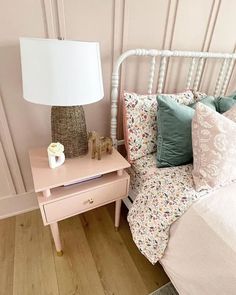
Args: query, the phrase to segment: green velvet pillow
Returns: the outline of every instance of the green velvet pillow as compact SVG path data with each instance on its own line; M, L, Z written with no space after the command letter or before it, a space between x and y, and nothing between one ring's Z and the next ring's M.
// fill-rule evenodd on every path
M226 96L218 97L216 100L216 106L217 110L219 113L223 113L229 110L232 106L236 104L236 92L235 92L228 96Z
M213 97L215 96L208 96L204 98L200 101L200 102L207 106L216 111L217 109L217 103L215 98ZM193 108L195 109L197 102L194 103L189 105L189 107Z
M192 145L191 126L192 120L195 110L194 110L196 103L189 106L184 105L178 103L171 98L166 96L158 95L157 98L158 105L157 120L158 135L157 138L157 167L161 167L176 166L188 163L192 161ZM216 110L214 97L207 97L201 100L201 102L206 105L211 107L212 109Z

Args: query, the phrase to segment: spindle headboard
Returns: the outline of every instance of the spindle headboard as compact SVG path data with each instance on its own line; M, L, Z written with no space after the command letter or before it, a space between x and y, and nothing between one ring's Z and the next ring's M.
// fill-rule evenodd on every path
M190 58L190 63L186 81L186 89L190 89L190 85L192 90L197 91L199 87L200 80L203 72L205 61L208 59L222 60L222 62L219 73L217 78L214 92L214 96L223 95L225 94L234 66L236 54L226 53L199 52L187 51L177 51L161 50L149 49L151 50L143 49L132 49L134 50L129 50L120 55L115 64L113 69L112 78L111 107L111 127L110 131L111 137L115 146L124 143L122 141L117 140L117 123L118 101L119 92L120 70L122 62L131 56L150 56L150 67L147 91L148 94L152 94L154 78L156 67L156 58L160 56L160 65L158 74L157 89L157 94L162 93L165 79L167 64L168 60L172 57L185 58Z

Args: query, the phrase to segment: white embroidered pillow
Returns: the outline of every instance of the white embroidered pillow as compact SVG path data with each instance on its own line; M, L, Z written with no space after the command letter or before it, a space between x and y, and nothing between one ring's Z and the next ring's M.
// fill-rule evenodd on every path
M123 109L123 121L125 142L128 158L130 162L152 153L156 152L157 132L157 106L156 95L141 95L133 93L124 92ZM182 93L176 94L163 94L170 97L178 102L186 105L194 103L194 97L192 91L187 91Z
M197 191L204 189L214 188L225 185L231 181L236 179L236 123L226 117L236 118L236 108L232 109L223 115L219 114L208 107L198 102L192 122L192 136L193 156L194 160L193 167L193 177L195 185Z

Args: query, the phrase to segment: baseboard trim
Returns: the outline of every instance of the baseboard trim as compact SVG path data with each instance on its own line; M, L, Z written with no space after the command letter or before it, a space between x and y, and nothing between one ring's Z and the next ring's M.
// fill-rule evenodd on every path
M3 198L0 199L0 219L2 219L14 216L34 210L39 208L35 192L26 192L26 193L14 195Z

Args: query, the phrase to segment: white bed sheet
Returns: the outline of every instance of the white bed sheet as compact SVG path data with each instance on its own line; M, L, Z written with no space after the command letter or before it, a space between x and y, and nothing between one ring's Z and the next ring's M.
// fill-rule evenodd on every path
M170 239L164 255L160 261L168 275L178 291L180 295L236 295L236 182L228 186L211 193L194 203L177 221L172 224L170 231ZM131 182L134 189L140 190L143 182L155 168L155 155L151 155L148 159L140 159L135 162L132 168Z

